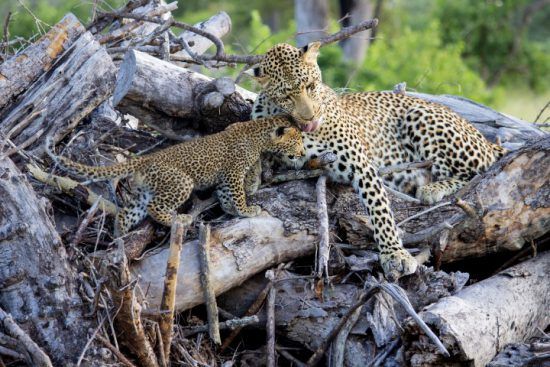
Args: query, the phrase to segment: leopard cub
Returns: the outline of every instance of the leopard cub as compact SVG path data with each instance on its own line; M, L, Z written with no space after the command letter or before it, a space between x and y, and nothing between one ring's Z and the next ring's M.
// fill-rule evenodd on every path
M255 191L253 173L259 163L261 153L270 153L301 157L305 156L305 150L299 130L292 126L287 117L272 117L264 119L235 123L221 132L178 144L148 155L131 159L125 162L103 167L90 166L75 162L63 156L57 156L53 151L50 137L46 144L48 153L56 163L67 170L82 176L96 180L119 178L131 176L134 183L135 190L132 200L119 210L115 223L115 235L119 236L126 233L149 214L156 221L166 226L171 226L172 212L187 200L194 189L217 188L218 198L224 211L234 215L248 217L256 216L262 209L257 206L248 206L246 202L246 194ZM185 224L190 224L192 216L180 213L179 217Z

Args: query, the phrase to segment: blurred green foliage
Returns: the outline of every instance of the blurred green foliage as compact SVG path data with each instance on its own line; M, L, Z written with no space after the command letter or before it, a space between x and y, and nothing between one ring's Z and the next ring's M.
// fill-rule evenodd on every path
M323 48L319 60L325 82L335 88L359 91L391 89L396 83L405 81L410 89L430 93L448 93L465 96L493 106L500 105L510 91L527 90L540 95L550 94L550 6L539 9L530 15L529 22L523 25L528 6L538 0L384 0L376 40L369 46L366 59L361 66L345 63L340 47L336 43ZM263 0L181 0L177 11L172 14L178 19L192 24L205 19L219 11L225 11L232 17L233 30L224 40L228 52L241 54L265 52L271 46L280 42L293 43L296 26L293 18L294 0L267 1ZM65 13L72 11L85 23L89 22L94 0L0 0L0 15L2 21L8 11L15 12L10 25L10 35L28 37L39 32L35 19L20 3L24 4L37 18L50 25L55 24ZM330 32L336 31L338 27L337 0L329 0L331 12ZM119 7L126 0L99 0L101 10ZM215 74L224 73L236 76L242 68L209 71ZM253 85L246 79L242 82L248 87Z

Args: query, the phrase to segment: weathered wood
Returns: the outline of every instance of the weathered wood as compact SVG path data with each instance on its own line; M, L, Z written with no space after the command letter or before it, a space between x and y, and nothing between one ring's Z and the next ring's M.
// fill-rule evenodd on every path
M231 123L238 121L248 120L251 110L251 103L255 95L239 87L228 88L227 84L231 84L227 78L221 85L202 74L194 72L138 51L130 50L125 56L120 68L116 86L113 96L113 103L120 111L132 114L139 119L151 123L158 120L158 116L171 118L165 126L159 126L161 130L177 131L183 129L187 129L191 126L207 132L213 132L222 130ZM217 92L215 99L210 93Z
M75 362L86 342L88 328L92 326L90 320L84 317L86 310L77 292L77 273L70 267L65 249L48 214L47 202L38 198L22 174L9 159L2 159L0 163L0 196L2 200L0 212L0 304L30 336L37 344L43 348L56 365L67 365Z
M0 131L17 145L27 145L29 141L34 142L27 148L33 153L39 155L43 152L42 140L38 139L44 134L53 135L53 140L57 142L62 138L84 117L108 97L112 91L115 80L115 67L110 57L88 31L79 37L63 54L49 71L41 76L21 97L21 102L8 111L4 111L0 116Z
M550 252L545 252L537 257L508 269L490 278L465 288L453 296L443 298L420 314L427 323L437 330L441 339L451 353L454 362L447 362L438 354L433 354L432 348L413 325L409 327L407 333L406 354L412 366L455 366L457 361L477 366L485 366L504 345L513 342L521 342L538 333L537 327L544 330L550 322L548 307L550 303L550 283L547 278L550 271Z
M0 65L0 114L22 93L41 75L51 69L57 57L63 53L85 30L77 18L71 13L69 13L43 36L33 44L10 58Z
M253 275L269 267L281 262L299 257L313 252L315 247L314 237L302 231L288 237L284 236L283 223L279 219L267 216L232 221L218 228L212 230L210 251L211 259L211 283L216 295L220 294L240 284ZM198 241L190 241L183 245L176 297L176 311L183 311L204 302L204 298L200 281L199 250ZM148 290L146 295L150 311L158 311L162 294L164 269L169 250L163 249L158 252L145 258L132 266L132 273L140 275L139 282L142 288Z
M232 26L231 19L227 13L221 11L205 21L199 23L194 25L195 27L208 32L219 38L221 38L230 32ZM211 41L204 37L189 31L183 31L177 38L186 42L193 53L200 55L207 51L213 44ZM173 56L185 58L191 56L184 50L173 53Z

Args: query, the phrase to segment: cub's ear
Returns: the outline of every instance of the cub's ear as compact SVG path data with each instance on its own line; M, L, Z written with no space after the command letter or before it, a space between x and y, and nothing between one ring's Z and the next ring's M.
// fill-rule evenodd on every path
M269 78L264 73L261 67L261 66L258 65L244 72L253 78L263 87L268 84Z
M288 131L289 128L285 127L278 127L275 132L275 134L277 137L281 137L285 135Z
M312 42L305 46L301 48L303 55L302 54L303 61L307 64L316 64L317 59L321 45L322 44L318 41L314 41L316 42Z

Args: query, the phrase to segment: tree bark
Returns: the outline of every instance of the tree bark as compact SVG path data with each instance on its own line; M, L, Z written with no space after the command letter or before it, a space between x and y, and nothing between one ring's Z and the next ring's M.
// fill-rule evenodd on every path
M19 53L13 56L0 65L0 115L3 115L3 109L8 107L22 93L41 75L51 69L56 58L68 49L68 48L85 30L83 26L73 14L69 13L58 23L36 42Z
M342 25L344 27L355 25L366 19L372 19L373 9L371 0L340 0L340 16L343 18ZM344 54L344 59L352 62L358 65L362 63L365 57L369 43L371 34L371 30L367 30L356 34L349 38L342 40L341 44Z
M328 16L329 8L327 0L294 0L295 10L295 17L297 29L296 43L298 47L302 47L313 41L315 41L326 35L328 28Z
M550 271L550 253L546 252L535 258L508 269L490 278L465 288L453 296L444 298L420 314L423 319L439 333L440 338L452 355L452 362L446 362L440 355L430 352L433 347L428 344L415 327L409 327L407 332L406 353L412 366L455 366L457 362L468 363L474 366L485 366L502 347L511 342L524 341L538 333L537 328L544 330L550 322L548 307L550 303L550 283L547 278Z
M230 79L226 78L217 81L198 73L180 67L138 51L131 50L126 55L121 65L113 100L114 105L123 112L132 114L146 123L157 126L164 131L170 131L177 135L179 130L184 130L194 127L207 132L214 132L222 130L228 125L237 121L248 120L251 110L251 104L255 95L235 85ZM166 119L167 123L158 123L159 117ZM194 126L199 120L201 125Z
M65 365L76 362L87 340L88 328L93 325L84 315L85 311L77 289L76 274L70 266L65 249L48 214L48 202L38 198L22 174L9 159L2 159L0 163L0 196L2 200L0 211L0 305L6 312L10 313L19 325L28 332L32 339L48 353L56 365Z
M76 124L109 96L114 86L116 69L110 57L88 31L79 37L56 62L52 69L33 84L22 96L21 101L9 111L4 110L0 116L0 131L16 145L26 149L36 155L43 153L42 141L38 139L43 135L52 135L55 142L60 140L77 125Z

